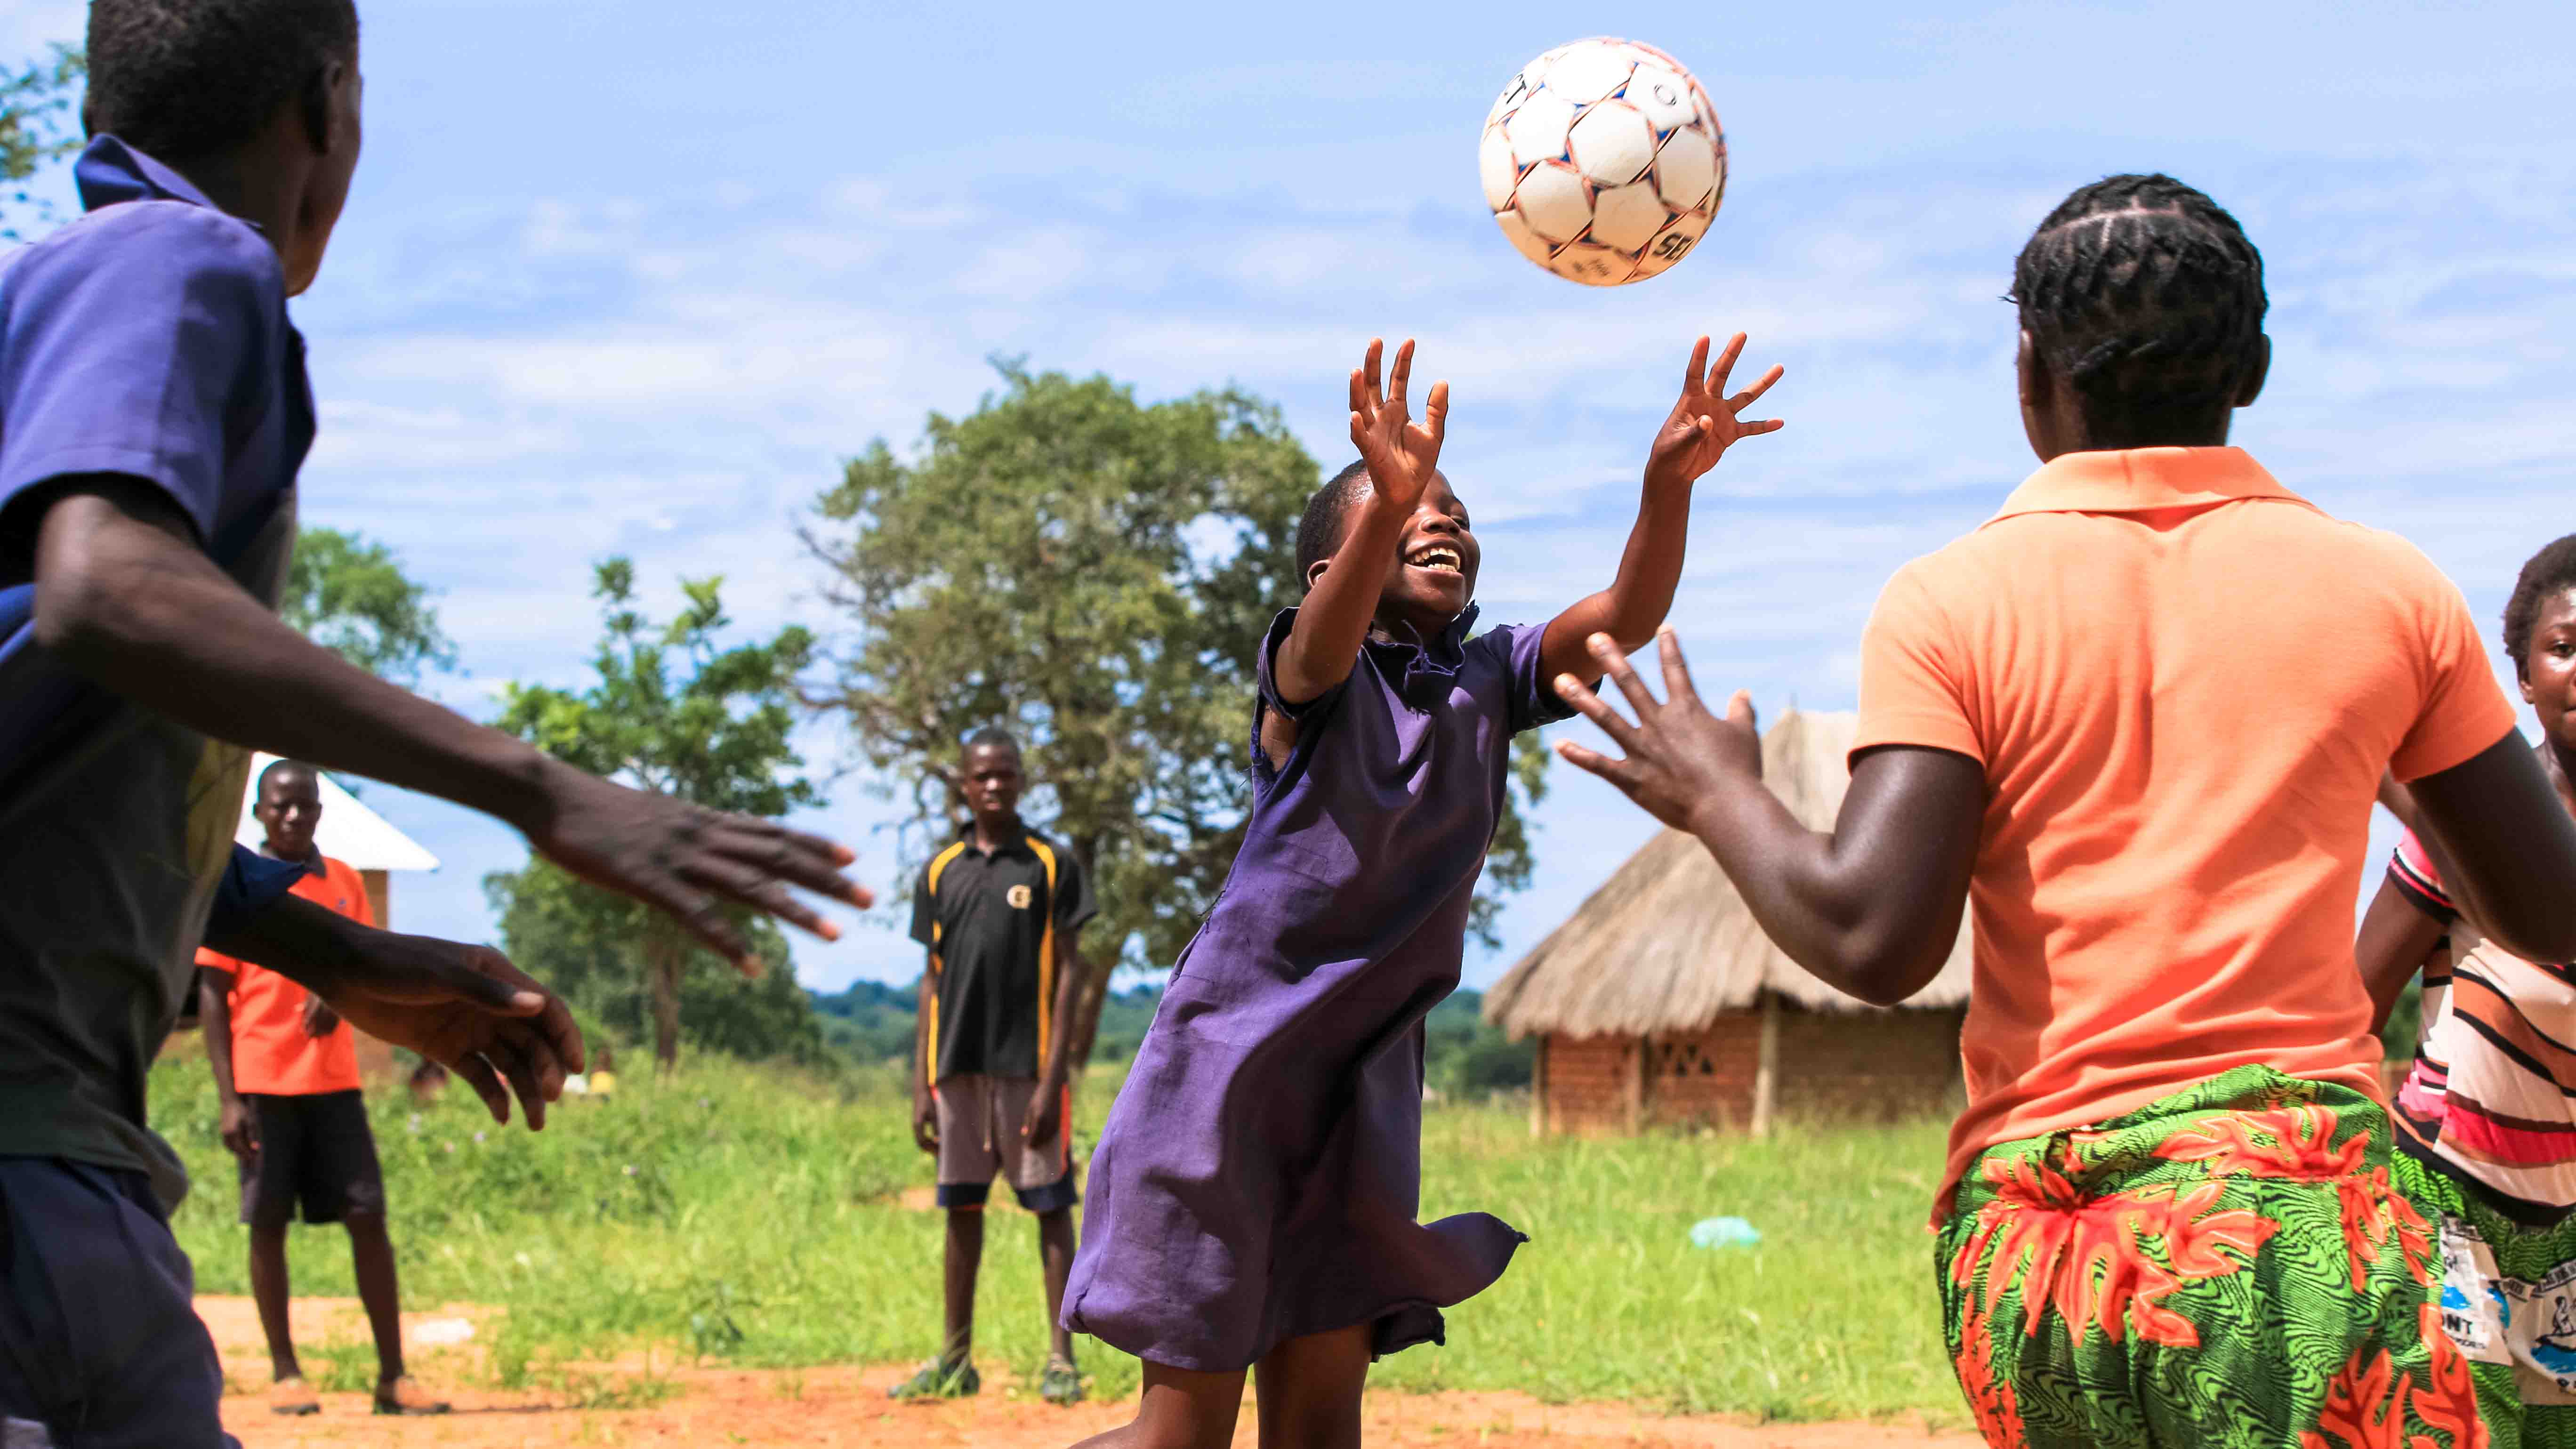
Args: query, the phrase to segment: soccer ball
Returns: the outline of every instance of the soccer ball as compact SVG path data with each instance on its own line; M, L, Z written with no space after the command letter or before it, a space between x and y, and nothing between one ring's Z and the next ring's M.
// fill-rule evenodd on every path
M1483 192L1504 234L1524 256L1562 277L1594 286L1623 285L1660 274L1689 252L1713 220L1724 193L1727 161L1723 135L1709 98L1689 72L1666 52L1641 43L1600 36L1560 46L1531 61L1507 84L1487 117L1478 153Z

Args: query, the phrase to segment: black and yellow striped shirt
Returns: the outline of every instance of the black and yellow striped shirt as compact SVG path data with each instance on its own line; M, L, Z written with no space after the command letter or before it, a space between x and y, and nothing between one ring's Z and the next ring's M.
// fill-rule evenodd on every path
M1070 851L1027 829L988 855L974 848L971 824L927 865L916 889L912 936L926 947L933 986L927 1044L933 1059L922 1064L932 1082L968 1073L1034 1078L1052 1032L1055 995L1066 942L1097 911L1085 874Z

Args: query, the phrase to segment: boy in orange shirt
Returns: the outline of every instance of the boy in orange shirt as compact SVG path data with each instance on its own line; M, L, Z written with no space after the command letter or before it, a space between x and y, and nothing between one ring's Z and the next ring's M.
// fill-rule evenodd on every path
M1622 747L1624 760L1567 744L1564 754L1707 845L1776 943L1822 980L1873 1004L1900 1002L1930 982L1973 906L1976 974L1961 1046L1970 1106L1956 1123L1935 1217L1947 1335L1970 1410L1993 1445L2468 1446L2484 1444L2466 1364L2443 1336L2427 1290L2436 1261L2429 1224L2392 1186L2379 1048L2350 940L2371 807L2384 770L2408 782L2500 936L2534 960L2576 954L2576 833L2522 741L2457 590L2401 539L2328 518L2226 442L2232 410L2254 401L2269 367L2260 258L2231 215L2168 176L2118 176L2078 190L2045 219L2016 264L2025 431L2043 464L1981 529L1896 574L1865 632L1852 786L1831 833L1806 831L1761 784L1752 710L1739 693L1722 721L1701 706L1668 634L1660 704L1605 639L1594 653L1641 717L1634 726L1568 677L1557 688Z
M394 1252L387 1231L384 1187L360 1088L353 1031L319 998L282 974L200 949L200 1003L210 1062L222 1103L221 1136L240 1161L241 1219L250 1228L250 1278L276 1376L269 1402L273 1412L298 1416L319 1411L318 1399L302 1377L289 1326L288 1228L300 1201L306 1223L342 1222L350 1234L357 1287L377 1345L380 1373L374 1401L377 1413L416 1414L446 1411L404 1372ZM263 854L307 867L291 891L365 925L376 925L362 879L347 863L321 855L314 842L322 812L317 773L307 764L280 760L261 773L253 812L266 833Z

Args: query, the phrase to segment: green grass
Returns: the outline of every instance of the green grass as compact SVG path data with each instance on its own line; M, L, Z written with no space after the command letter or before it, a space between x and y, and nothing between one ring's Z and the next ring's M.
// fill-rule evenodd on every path
M594 1401L657 1394L653 1379L603 1380L580 1366L649 1348L660 1366L694 1359L773 1367L923 1359L936 1342L941 1217L899 1205L899 1192L931 1183L929 1161L910 1146L899 1079L862 1070L829 1082L703 1056L667 1085L636 1069L612 1103L564 1102L544 1134L495 1127L461 1089L424 1111L395 1091L372 1101L408 1304L471 1302L505 1307L486 1368L496 1382L567 1387ZM1424 1216L1483 1208L1532 1236L1498 1287L1450 1313L1449 1344L1386 1359L1372 1382L1403 1389L1520 1389L1549 1399L1616 1398L1668 1409L1801 1419L1922 1413L1955 1421L1958 1396L1942 1353L1924 1216L1942 1145L1938 1126L1785 1132L1764 1143L1717 1136L1532 1141L1520 1110L1452 1104L1426 1115ZM184 1039L154 1075L154 1122L182 1150L199 1185L174 1224L207 1293L248 1291L231 1162L215 1136L215 1100L200 1057ZM1045 1352L1032 1219L996 1211L985 1256L977 1357L1033 1378ZM352 1295L346 1239L336 1228L297 1228L289 1248L298 1294ZM1691 1223L1719 1213L1748 1217L1765 1235L1759 1247L1711 1252L1689 1245ZM1134 1391L1133 1361L1090 1344L1084 1359L1105 1396ZM1095 1078L1078 1109L1084 1145L1096 1128L1112 1083Z

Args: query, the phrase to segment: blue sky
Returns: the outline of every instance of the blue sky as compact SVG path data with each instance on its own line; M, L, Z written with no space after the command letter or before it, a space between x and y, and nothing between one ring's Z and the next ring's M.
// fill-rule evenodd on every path
M653 0L401 0L366 12L367 153L328 267L296 313L309 338L325 433L304 475L307 519L385 538L435 587L467 670L433 688L473 714L507 678L578 684L595 627L588 566L623 551L664 601L677 574L722 573L743 624L829 623L791 533L800 511L873 436L910 444L927 410L971 410L996 352L1131 382L1149 399L1234 380L1277 400L1319 460L1341 459L1341 376L1372 332L1421 337L1423 368L1456 389L1447 470L1478 513L1488 617L1535 619L1606 580L1630 521L1644 447L1695 332L1750 331L1752 363L1789 367L1772 401L1790 428L1745 446L1701 486L1677 621L1706 688L1750 687L1763 707L1849 708L1857 630L1888 571L1979 522L2031 465L2011 402L2009 260L2036 219L2068 189L2112 170L2169 169L2235 209L2267 256L2278 355L2268 396L2240 419L2238 440L2325 508L2414 537L2492 619L2522 557L2576 522L2569 338L2576 335L2576 91L2564 81L2576 10L2544 5L2254 4L1714 7L1411 6L861 6L780 1L723 12ZM1583 33L1626 34L1667 48L1697 72L1727 126L1733 171L1725 209L1700 249L1664 278L1609 293L1572 286L1522 262L1483 211L1474 142L1491 95L1526 58ZM1504 950L1469 964L1486 981L1574 907L1652 827L1604 788L1560 766L1539 823L1539 884L1509 908ZM478 878L522 858L515 836L451 806L378 788L369 799L447 863L396 888L403 927L480 939L490 931ZM891 809L850 776L812 823L851 842L878 886L901 879ZM875 917L837 946L799 945L806 982L909 978L918 958ZM0 58L79 34L80 4L23 0L0 14Z

